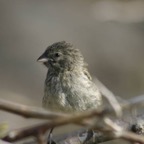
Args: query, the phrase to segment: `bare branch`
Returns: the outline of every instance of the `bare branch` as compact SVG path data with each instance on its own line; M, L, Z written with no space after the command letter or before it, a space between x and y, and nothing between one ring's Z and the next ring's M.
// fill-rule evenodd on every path
M133 98L128 100L124 103L122 105L123 109L126 109L124 108L129 109L136 107L143 107L144 105L144 95L140 95L142 96L137 96Z
M24 105L13 103L15 102L11 102L4 100L0 99L0 109L8 112L23 116L23 117L28 118L46 119L53 119L61 117L66 117L70 115L68 114L52 112L45 110L41 108L36 107L32 107ZM137 98L133 98L126 101L128 102L122 103L121 102L121 107L124 109L131 109L133 107L140 106L144 106L144 95L140 96L135 97ZM109 108L106 108L106 110L99 110L95 110L95 112L97 111L97 113L98 115L104 111L111 114L113 113L113 110Z
M56 113L45 110L41 108L36 107L32 107L20 104L14 103L15 102L11 102L4 100L0 99L0 109L8 112L23 116L23 117L28 118L46 119L52 119L57 118L63 116L67 116L64 114L60 113Z
M104 133L103 137L103 141L105 141L116 138L122 138L129 141L135 142L144 143L144 140L142 136L138 136L135 134L131 133L127 131L119 130L115 127L120 127L114 122L108 122L107 125L103 125L100 129L99 124L101 123L97 123L96 122L94 126L93 123L92 118L96 117L100 119L99 120L103 121L105 116L112 113L113 111L112 109L108 108L96 110L86 111L82 113L72 114L73 115L66 114L49 112L39 108L29 107L26 106L13 103L2 100L0 100L0 109L16 114L21 115L27 118L34 118L49 119L52 121L43 124L23 129L15 130L10 132L4 139L5 140L10 142L22 139L31 136L38 138L39 142L43 143L43 139L42 134L44 134L49 128L56 127L72 123L88 127L92 127L93 126L97 128L97 130L98 130ZM140 103L143 107L144 100L143 96L139 96L141 97L136 97L139 99L134 98L129 100L129 102L121 104L123 109L130 109L134 106L136 106ZM108 132L112 135L107 137L105 135ZM98 135L97 138L99 137Z
M96 78L94 79L96 84L100 90L102 94L107 100L114 110L116 114L118 117L122 116L122 109L114 94L100 81Z
M133 142L137 142L141 144L144 144L144 137L143 137L139 135L137 135L131 132L125 131L123 131L121 127L113 123L114 122L109 119L107 117L105 120L106 124L110 127L114 135L114 137L118 138L122 138L129 141Z

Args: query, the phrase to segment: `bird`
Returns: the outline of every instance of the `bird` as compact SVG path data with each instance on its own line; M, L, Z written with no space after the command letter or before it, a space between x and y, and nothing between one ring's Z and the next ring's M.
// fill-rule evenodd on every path
M39 62L43 63L46 68L48 69L46 77L44 84L44 95L42 101L42 107L48 110L56 112L71 113L75 113L82 112L87 110L98 109L102 104L102 95L100 91L93 81L92 80L90 73L88 71L87 64L84 60L84 58L80 50L71 44L66 42L67 41L59 41L61 42L56 42L46 48L46 49L43 53L37 60ZM52 133L53 129L51 129L50 133Z
M91 109L95 109L99 107L102 103L102 98L101 93L97 86L92 82L92 79L89 72L88 73L87 65L82 54L79 49L76 48L71 44L64 41L60 41L60 42L53 43L52 45L48 46L44 52L37 60L38 61L43 63L48 69L44 85L44 95L42 101L42 105L45 109L57 112L71 113L80 112Z

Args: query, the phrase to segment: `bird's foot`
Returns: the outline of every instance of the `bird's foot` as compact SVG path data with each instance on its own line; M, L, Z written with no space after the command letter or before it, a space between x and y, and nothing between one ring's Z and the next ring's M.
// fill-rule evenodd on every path
M84 132L80 135L79 134L79 139L81 142L81 143L85 144L90 140L93 138L94 134L93 130L90 129Z
M52 128L49 133L47 141L47 144L56 144L56 143L53 139L53 133L52 135L53 128Z

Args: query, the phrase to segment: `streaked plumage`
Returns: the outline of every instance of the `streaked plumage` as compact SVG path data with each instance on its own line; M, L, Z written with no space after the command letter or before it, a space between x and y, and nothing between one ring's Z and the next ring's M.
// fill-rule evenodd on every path
M58 42L53 44L47 48L45 52L39 57L38 61L40 61L44 63L44 64L48 69L48 70L45 82L44 95L42 102L43 107L50 110L54 111L67 112L78 112L90 109L92 109L96 108L101 105L102 101L101 95L98 89L94 83L91 80L90 74L89 74L83 57L79 50L74 48L71 44L67 43L64 41L60 42Z

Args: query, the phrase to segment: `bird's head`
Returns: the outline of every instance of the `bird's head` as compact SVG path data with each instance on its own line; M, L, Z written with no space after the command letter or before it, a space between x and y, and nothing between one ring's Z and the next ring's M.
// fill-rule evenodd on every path
M84 65L83 57L79 50L74 48L71 44L64 42L66 41L60 41L62 42L57 42L47 47L47 48L43 54L39 57L37 61L41 62L47 67L50 69L57 70L72 70L72 69L80 67Z

